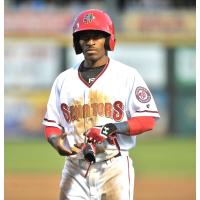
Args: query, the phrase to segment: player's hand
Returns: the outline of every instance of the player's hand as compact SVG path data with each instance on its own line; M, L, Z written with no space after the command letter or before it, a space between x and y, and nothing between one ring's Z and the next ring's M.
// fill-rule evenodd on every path
M51 136L48 138L48 142L55 148L60 155L64 156L68 156L76 154L77 153L66 148L64 144L65 138L68 135L66 134L62 134L60 135L55 135Z
M110 123L108 124L107 124L103 126L98 127L98 126L93 127L88 130L85 134L88 139L89 142L96 143L101 143L108 139L109 140L111 139L116 132L117 129L115 125L111 123Z

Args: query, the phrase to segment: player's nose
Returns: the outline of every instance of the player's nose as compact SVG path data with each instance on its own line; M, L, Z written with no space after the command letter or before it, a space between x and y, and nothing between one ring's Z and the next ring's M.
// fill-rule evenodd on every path
M93 38L89 38L86 43L88 45L94 45L95 44L95 40Z

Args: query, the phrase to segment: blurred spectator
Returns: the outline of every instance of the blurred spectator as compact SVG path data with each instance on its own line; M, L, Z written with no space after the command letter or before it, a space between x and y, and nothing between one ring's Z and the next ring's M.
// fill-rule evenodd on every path
M170 0L161 1L159 0L140 0L141 7L145 9L155 9L159 8L157 9L167 8L171 7L171 3Z
M194 0L163 0L165 1L157 0L116 0L111 2L116 5L112 5L115 6L121 11L125 11L123 10L129 9L129 6L136 8L146 8L150 9L165 8L170 8L168 7L177 8L195 8L196 6L196 1ZM42 6L47 6L52 5L56 7L72 5L74 4L76 5L89 6L90 8L90 4L97 3L106 4L109 2L106 0L100 0L102 1L94 0L8 0L5 5L10 6L8 5L20 6L27 5L31 6L35 8L39 8Z
M183 0L185 1L181 0L172 0L173 7L178 8L195 8L196 6L196 1L194 0Z

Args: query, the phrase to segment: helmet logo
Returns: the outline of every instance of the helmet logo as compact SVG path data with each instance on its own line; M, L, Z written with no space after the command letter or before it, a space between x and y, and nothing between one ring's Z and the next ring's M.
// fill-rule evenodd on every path
M90 14L85 15L83 19L83 23L87 24L92 22L94 20L92 19L96 19L95 18L92 13Z

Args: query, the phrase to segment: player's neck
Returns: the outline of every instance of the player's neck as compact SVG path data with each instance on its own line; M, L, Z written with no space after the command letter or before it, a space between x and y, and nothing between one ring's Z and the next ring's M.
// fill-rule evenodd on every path
M97 60L91 60L85 59L83 65L85 68L94 68L102 66L107 64L108 60L108 58L106 55L101 58Z

